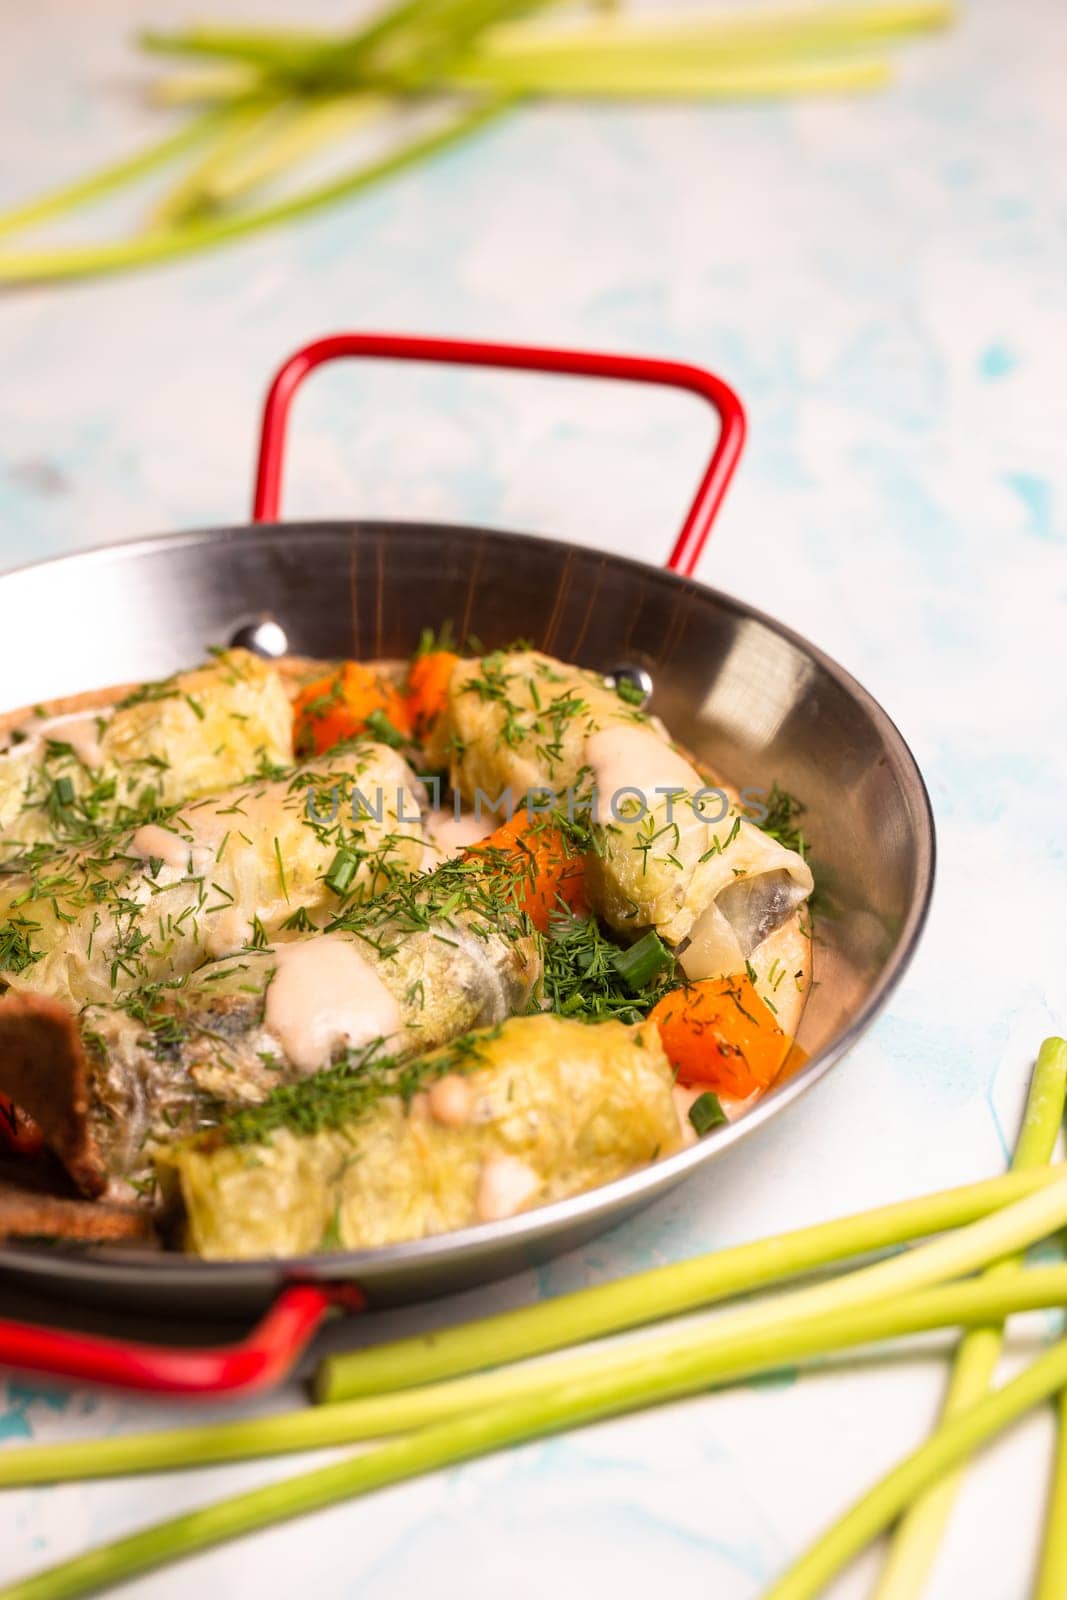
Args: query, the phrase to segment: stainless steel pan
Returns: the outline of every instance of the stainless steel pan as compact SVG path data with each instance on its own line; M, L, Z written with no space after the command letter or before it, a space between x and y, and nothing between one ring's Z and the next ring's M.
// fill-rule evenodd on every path
M368 335L340 335L299 351L274 380L265 417L253 524L150 538L41 563L0 577L5 624L3 702L22 705L61 693L167 673L200 657L206 645L239 638L268 650L332 657L401 657L411 652L423 627L447 619L492 647L522 636L555 655L603 670L627 667L650 674L655 708L678 740L740 785L781 783L801 798L823 894L816 922L818 978L798 1038L808 1062L742 1119L684 1152L594 1192L499 1223L370 1252L327 1254L303 1260L221 1263L124 1250L0 1246L0 1271L76 1298L215 1315L262 1306L285 1285L346 1285L370 1304L411 1300L491 1279L568 1249L640 1207L779 1115L845 1054L900 980L922 928L933 878L934 834L928 797L911 752L884 711L849 675L811 644L761 613L683 575L692 570L741 448L744 421L737 399L720 379L680 363ZM359 355L553 371L681 386L708 399L721 417L717 446L667 570L543 538L469 527L362 521L287 523L276 521L286 418L298 382L324 360ZM299 1289L291 1303L313 1307L316 1291ZM47 650L37 629L40 616L49 617ZM49 1365L20 1346L25 1365Z

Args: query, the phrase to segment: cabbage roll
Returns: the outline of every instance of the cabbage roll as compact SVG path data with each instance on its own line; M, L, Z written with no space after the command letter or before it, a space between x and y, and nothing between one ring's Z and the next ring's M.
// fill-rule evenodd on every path
M692 764L650 730L632 726L602 731L589 738L585 749L595 785L595 846L586 859L587 890L591 903L613 930L634 936L651 928L674 947L689 979L714 978L740 972L757 946L788 919L809 896L814 884L808 862L753 825L719 790L707 788Z
M116 705L51 717L43 707L7 734L0 756L0 860L6 860L26 846L42 843L79 844L103 830L130 823L157 809L240 783L257 773L292 765L292 710L277 669L242 649L220 653L205 666L134 690Z
M406 935L392 953L384 954L343 932L315 935L206 967L146 1019L118 1007L88 1007L81 1017L90 1066L94 1177L89 1182L121 1193L121 1180L143 1178L148 1153L178 1136L217 1119L222 1106L262 1101L273 1089L343 1060L355 1068L383 1040L396 1060L446 1042L473 1028L493 1025L525 1007L540 969L534 941L450 926Z
M419 786L407 763L389 746L363 741L274 780L251 783L184 805L180 810L77 850L46 855L28 870L0 870L0 982L78 1004L106 1001L144 984L182 976L208 960L263 943L285 926L307 927L421 869L425 845L419 808Z
M541 946L525 915L505 908L497 891L501 874L479 864L453 863L408 886L399 883L367 906L345 909L334 931L298 936L203 966L182 982L132 992L119 1003L89 1005L79 1014L77 1031L61 1030L51 1073L24 1074L0 1052L0 1086L41 1124L55 1153L84 1192L123 1197L130 1183L144 1182L154 1148L216 1120L225 1105L257 1103L278 1086L344 1061L353 1070L384 1043L394 1059L425 1052L475 1028L491 1026L526 1008L542 975Z
M157 1159L163 1185L184 1210L186 1248L210 1259L300 1255L320 1250L371 1248L501 1219L605 1183L680 1147L681 1132L672 1092L673 1075L654 1025L592 1024L543 1015L514 1019L491 1031L466 1035L444 1049L399 1066L384 1059L362 1075L331 1071L277 1092L259 1107L228 1116L215 1130L161 1152Z
M483 658L458 662L450 678L446 710L434 732L430 759L449 764L452 787L473 803L479 794L493 798L510 788L516 805L524 804L528 790L562 791L578 783L586 764L585 740L598 729L619 724L645 724L648 719L600 676L533 651L497 652Z
M633 707L602 679L534 652L504 652L456 665L450 680L447 708L434 738L451 748L451 781L468 801L510 790L513 804L520 807L533 790L535 806L543 808L545 791L553 792L570 815L590 819L591 848L586 858L587 890L592 909L617 933L633 939L651 929L674 948L690 979L724 976L741 971L757 945L795 913L814 885L808 863L759 829L718 789L710 789L690 761L672 746L659 724Z

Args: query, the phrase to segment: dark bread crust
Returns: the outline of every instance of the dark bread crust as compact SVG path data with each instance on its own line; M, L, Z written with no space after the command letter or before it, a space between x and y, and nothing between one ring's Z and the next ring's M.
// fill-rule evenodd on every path
M15 1159L4 1162L0 1175L0 1239L45 1238L75 1242L156 1244L154 1221L145 1209L96 1199L107 1186L108 1174L89 1130L87 1065L75 1014L48 996L29 994L9 994L0 1000L0 1089L39 1124L48 1145L83 1198L55 1192L65 1180L43 1160Z
M0 1000L0 1090L39 1124L46 1142L82 1193L91 1197L101 1194L107 1186L107 1172L91 1135L89 1116L89 1074L77 1019L70 1009L48 996L31 993L9 993Z
M22 1241L37 1239L89 1243L128 1243L153 1247L158 1245L158 1237L150 1214L141 1208L60 1196L0 1178L0 1240Z

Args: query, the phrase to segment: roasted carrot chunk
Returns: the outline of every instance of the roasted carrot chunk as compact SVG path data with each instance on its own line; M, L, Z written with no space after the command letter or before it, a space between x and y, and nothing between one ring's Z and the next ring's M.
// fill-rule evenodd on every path
M550 916L565 907L578 916L589 912L585 894L583 860L564 833L546 818L536 816L531 820L523 809L516 816L466 852L467 857L488 854L503 866L514 871L513 903L528 914L536 928L547 934Z
M347 661L335 675L317 680L302 690L294 705L294 735L297 754L305 755L322 753L343 740L368 731L375 732L374 721L376 712L399 736L410 734L410 719L406 699L396 685L364 663Z
M704 1086L740 1099L768 1086L780 1070L791 1042L744 974L726 978L705 980L668 992L651 1011L649 1019L657 1023L666 1052L682 1085Z
M410 667L407 682L407 702L411 724L417 738L424 738L447 705L448 687L453 669L460 658L452 652L445 650L433 650L416 656Z

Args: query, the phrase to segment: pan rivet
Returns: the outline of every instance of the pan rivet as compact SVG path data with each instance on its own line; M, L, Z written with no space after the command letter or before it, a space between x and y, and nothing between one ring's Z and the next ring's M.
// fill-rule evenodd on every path
M270 659L276 659L285 655L289 649L287 636L280 624L266 613L246 620L236 626L231 633L228 644L232 647L245 648L260 656Z
M653 679L648 670L642 666L631 664L621 664L611 669L606 675L611 684L617 684L621 681L629 684L633 690L639 691L641 698L640 704L643 708L653 694Z

